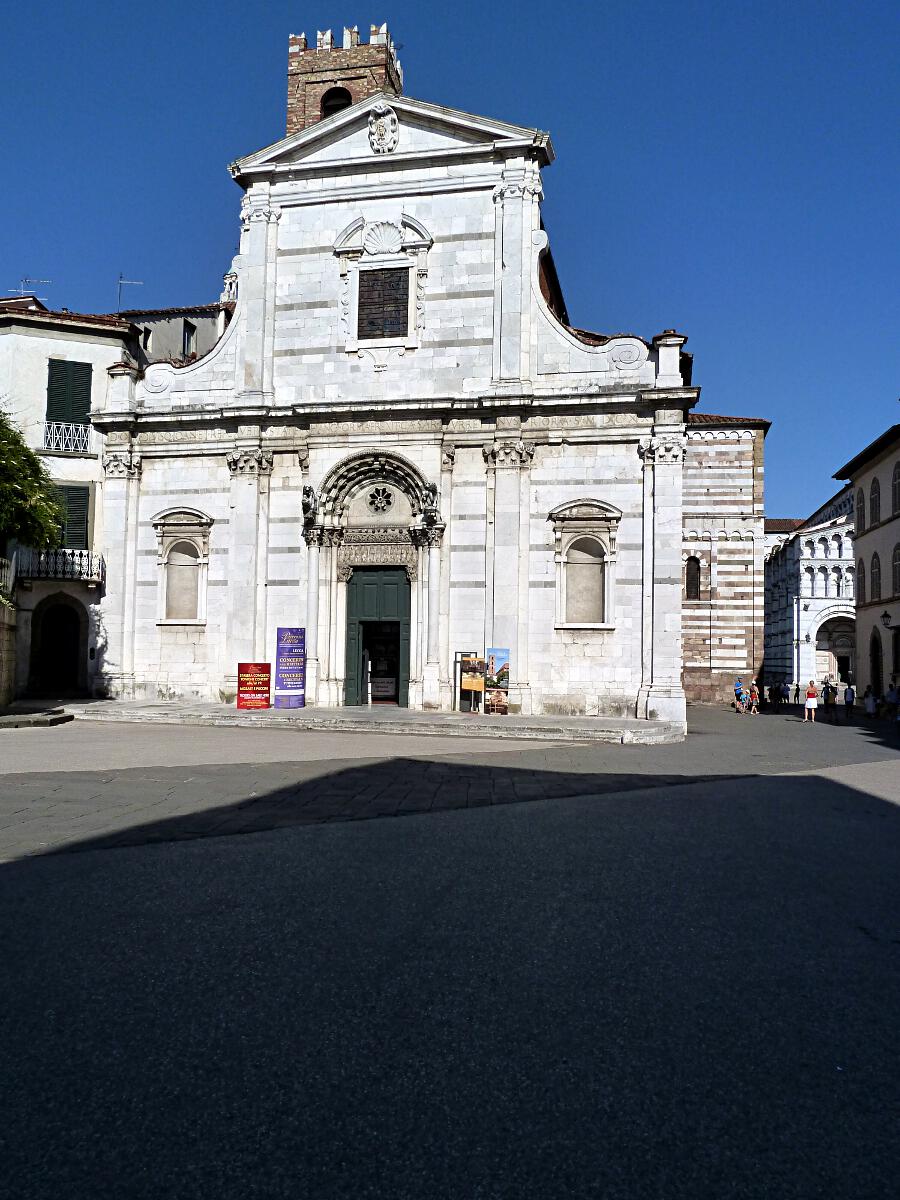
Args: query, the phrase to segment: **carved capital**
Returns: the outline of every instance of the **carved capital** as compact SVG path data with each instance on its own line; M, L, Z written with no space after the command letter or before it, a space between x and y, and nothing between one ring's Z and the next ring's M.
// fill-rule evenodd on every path
M308 469L310 458L308 446L304 445L297 450L297 458L298 464L304 471Z
M657 465L672 465L680 463L683 459L684 443L683 439L675 436L667 437L654 436L639 442L638 451L643 461L645 467Z
M340 546L343 541L344 535L344 529L339 527L322 528L322 544L329 547L335 547Z
M445 528L444 524L439 522L434 524L414 527L410 528L410 537L414 546L427 549L441 545Z
M252 450L240 450L232 451L226 454L226 460L231 476L243 476L271 474L273 466L273 453L256 448Z
M113 452L105 455L102 463L105 475L109 478L133 478L139 476L141 469L141 460L139 455L135 455L128 452Z
M489 468L519 468L530 465L536 450L535 444L521 440L488 444L484 446L482 450L485 462Z
M449 444L442 447L442 469L447 470L452 470L455 462L456 452L456 446Z
M303 527L302 534L307 547L321 547L324 542L324 530L321 526L309 525Z

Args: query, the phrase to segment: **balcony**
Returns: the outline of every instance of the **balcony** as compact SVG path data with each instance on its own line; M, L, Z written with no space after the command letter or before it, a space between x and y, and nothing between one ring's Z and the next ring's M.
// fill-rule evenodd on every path
M44 580L67 580L80 581L92 586L103 584L105 577L105 563L102 556L85 550L63 549L43 551L19 547L16 557L16 576L21 581Z
M43 450L51 452L81 454L94 454L93 431L91 424L77 424L62 422L45 422L44 429Z

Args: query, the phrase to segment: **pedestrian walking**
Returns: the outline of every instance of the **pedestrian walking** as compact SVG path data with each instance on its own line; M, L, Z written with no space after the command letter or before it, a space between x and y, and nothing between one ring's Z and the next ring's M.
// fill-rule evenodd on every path
M819 694L814 681L810 680L806 690L805 707L803 721L808 722L815 723L815 717L818 704L818 698Z
M785 678L782 683L781 688L781 698L782 702L786 707L789 703L790 699L790 686Z
M836 723L837 719L837 689L830 681L826 681L822 689L822 698L824 709L824 716L827 721L832 724Z
M866 689L863 699L864 709L867 719L872 719L876 716L877 708L877 701L870 684Z
M749 692L749 709L750 715L759 715L759 706L760 694L756 680L752 680L750 685Z
M844 694L845 715L847 723L852 723L853 719L856 694L852 684L848 684L845 689Z
M744 688L741 678L736 678L734 685L734 707L737 715L743 715L744 711L744 704L743 700Z
M793 701L794 705L799 705L800 701L800 686L798 681L794 687Z

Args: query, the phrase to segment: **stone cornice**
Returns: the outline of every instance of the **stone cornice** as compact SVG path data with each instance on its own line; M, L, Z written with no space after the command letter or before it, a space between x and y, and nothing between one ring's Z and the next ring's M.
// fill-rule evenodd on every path
M215 407L140 409L111 412L92 412L92 423L100 431L151 429L155 427L176 428L200 428L205 426L234 424L237 420L270 425L282 422L293 427L314 417L317 421L397 419L436 418L445 414L488 416L492 413L510 409L542 413L591 410L601 416L605 410L623 406L636 409L662 401L667 404L672 393L623 389L577 394L561 390L550 395L521 393L497 395L491 391L474 394L470 397L444 396L410 399L390 399L383 402L317 402L287 406L275 405L248 405ZM687 389L688 399L698 394L699 389Z

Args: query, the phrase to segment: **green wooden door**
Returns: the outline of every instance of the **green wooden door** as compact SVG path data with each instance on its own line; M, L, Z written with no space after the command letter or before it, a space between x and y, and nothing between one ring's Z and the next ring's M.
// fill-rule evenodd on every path
M347 606L345 704L352 705L364 703L362 680L362 622L396 622L399 626L400 650L399 661L398 702L400 706L408 706L410 647L410 585L404 568L356 568L347 586Z

